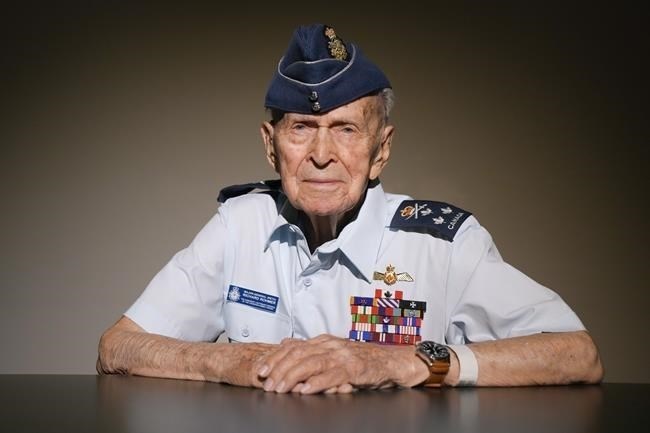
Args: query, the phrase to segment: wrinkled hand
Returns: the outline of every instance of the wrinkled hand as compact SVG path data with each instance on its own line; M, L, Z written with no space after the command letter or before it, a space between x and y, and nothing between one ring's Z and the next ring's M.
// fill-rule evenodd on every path
M323 335L307 340L285 339L281 344L259 359L254 368L266 391L287 392L291 391L306 394L325 392L330 393L334 392L343 393L351 392L357 388L381 388L395 386L412 386L424 380L428 374L426 366L415 357L413 346L393 346L356 342L328 335Z
M255 369L259 360L268 355L280 347L277 345L258 343L233 343L217 345L212 344L207 347L211 350L219 350L218 354L214 353L207 353L204 355L205 365L205 379L210 381L221 382L239 386L249 386L261 388L262 383Z

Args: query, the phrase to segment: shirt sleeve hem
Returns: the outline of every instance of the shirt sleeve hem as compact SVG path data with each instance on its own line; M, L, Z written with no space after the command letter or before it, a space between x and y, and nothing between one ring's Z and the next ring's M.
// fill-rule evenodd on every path
M182 339L182 333L177 325L154 307L138 300L123 314L136 323L147 332L150 333L162 335L174 338Z

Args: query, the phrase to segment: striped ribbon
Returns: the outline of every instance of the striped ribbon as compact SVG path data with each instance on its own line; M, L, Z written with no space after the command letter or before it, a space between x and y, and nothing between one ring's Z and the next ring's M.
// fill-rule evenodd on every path
M421 336L381 333L369 331L361 331L351 330L349 333L349 340L381 343L392 344L414 344L421 341Z
M361 323L352 323L352 330L361 331L369 331L379 333L395 334L410 335L420 335L420 327L412 326L389 325L383 324Z
M385 316L357 314L352 314L352 323L376 323L397 325L412 326L416 326L420 327L422 324L422 319L414 317Z
M423 318L425 313L421 310L403 309L387 307L380 307L357 305L351 305L351 313L354 314L370 315L389 316L395 316L408 317Z

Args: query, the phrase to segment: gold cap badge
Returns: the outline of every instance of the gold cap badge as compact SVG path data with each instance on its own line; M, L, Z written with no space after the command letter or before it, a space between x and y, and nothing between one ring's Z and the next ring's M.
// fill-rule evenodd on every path
M324 29L325 36L329 39L328 44L330 55L334 58L338 60L346 60L348 55L345 45L342 39L337 36L333 28L326 26Z
M413 278L406 272L398 273L395 272L395 267L389 264L386 268L386 272L384 273L375 271L373 274L373 280L383 281L385 284L390 285L394 284L398 281L407 282L414 282Z

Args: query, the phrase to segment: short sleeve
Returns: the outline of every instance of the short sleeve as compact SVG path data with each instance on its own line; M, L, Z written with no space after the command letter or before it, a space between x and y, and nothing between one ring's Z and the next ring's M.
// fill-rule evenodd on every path
M562 332L584 330L584 326L577 316L558 294L538 283L514 267L503 261L489 233L472 217L467 223L468 227L454 239L450 260L447 288L448 328L446 334L447 342L451 344L461 344L534 334L544 332Z
M223 301L223 268L225 245L228 237L222 214L223 204L218 212L201 230L188 247L178 252L158 273L131 307L124 314L148 332L191 341L215 341L224 329L224 321L222 313Z

